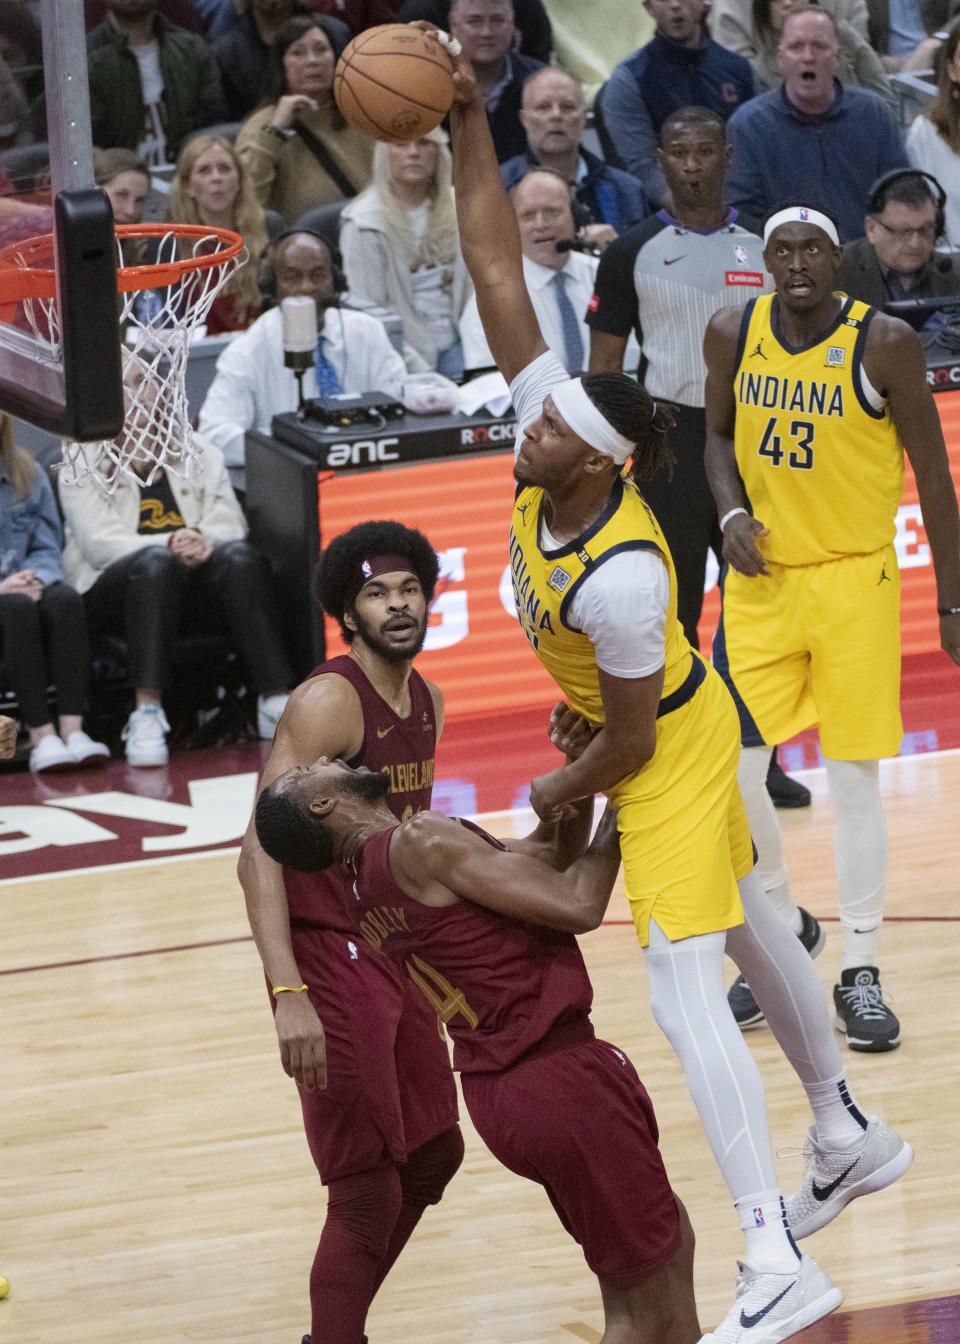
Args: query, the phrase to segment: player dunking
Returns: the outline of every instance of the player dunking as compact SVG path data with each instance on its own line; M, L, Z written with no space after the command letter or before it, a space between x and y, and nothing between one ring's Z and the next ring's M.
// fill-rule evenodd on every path
M700 1337L692 1286L693 1236L684 1210L671 1191L658 1148L654 1108L624 1053L595 1038L589 1015L593 992L573 933L600 924L620 864L616 828L608 813L589 849L562 873L588 836L594 801L584 799L573 816L505 846L472 826L426 812L399 826L384 804L384 778L321 759L310 768L288 771L262 793L256 812L257 829L266 850L287 866L311 869L344 862L352 875L353 901L363 936L394 958L431 1001L442 1002L469 1113L486 1145L505 1166L543 1186L564 1226L581 1244L588 1264L600 1281L605 1317L604 1344L694 1344Z
M763 789L762 762L768 748L817 722L837 824L835 852L844 945L842 974L833 992L838 1025L853 1050L888 1051L899 1043L899 1022L884 1001L876 962L889 850L879 788L879 757L897 754L902 730L900 711L899 577L893 540L907 452L914 470L936 578L942 647L960 664L960 525L940 422L927 382L922 343L906 324L835 293L841 256L835 224L825 214L799 205L779 211L766 222L764 260L775 281L776 294L718 312L708 326L704 348L707 365L708 471L724 534L724 556L729 564L713 661L727 678L740 709L743 746L739 779L758 849L763 888L796 933L803 917L790 896L778 823ZM745 1023L763 1016L736 985L736 1012Z
M428 1204L436 1203L463 1157L454 1083L436 1015L405 978L363 940L343 898L351 894L341 875L284 872L261 850L251 820L243 845L239 869L251 926L273 996L283 1067L298 1083L308 1144L328 1194L327 1214L310 1277L312 1344L360 1344L369 1304ZM339 621L351 652L322 664L290 697L263 775L264 786L285 771L325 753L381 771L390 789L388 801L397 818L430 806L435 741L442 725L442 696L411 667L425 637L428 607L438 575L437 557L424 536L393 521L361 524L334 540L323 556L317 589L325 610Z
M599 731L579 759L534 781L530 798L540 817L549 818L570 801L603 790L617 806L628 899L647 962L654 1014L678 1054L707 1136L737 1208L748 1245L736 1303L714 1337L724 1342L784 1340L833 1308L840 1297L810 1256L800 1257L783 1212L770 1145L761 1077L723 1000L722 967L725 947L749 979L810 1099L821 1154L844 1153L841 1167L810 1166L801 1198L812 1181L828 1195L811 1212L798 1206L794 1230L800 1237L829 1221L852 1197L891 1182L910 1164L911 1150L891 1129L863 1115L850 1097L819 982L801 945L769 908L752 869L752 845L736 783L739 731L735 708L718 675L691 650L676 619L676 583L668 548L635 480L660 462L667 419L642 388L617 373L570 380L546 348L522 282L519 244L469 67L458 57L451 125L461 243L491 350L511 387L519 425L516 465L519 486L510 546L518 613L531 645L570 701ZM622 470L632 456L632 477Z

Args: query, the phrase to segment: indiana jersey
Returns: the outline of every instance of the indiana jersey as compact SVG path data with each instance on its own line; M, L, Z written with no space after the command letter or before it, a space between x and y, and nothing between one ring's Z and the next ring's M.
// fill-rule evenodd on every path
M348 764L386 773L391 781L387 803L398 819L405 819L417 811L429 809L433 784L436 725L433 701L428 686L414 668L408 680L412 707L408 716L402 720L380 696L357 663L345 654L321 664L311 675L339 674L351 683L360 699L364 725L364 738L359 752ZM349 895L349 885L345 888L339 867L316 873L303 873L283 869L290 918L356 934L356 925L349 915L345 897Z
M669 599L665 630L666 650L663 700L679 689L691 672L691 650L676 616L677 595L676 578L668 547L653 514L632 481L620 476L602 513L586 532L572 542L549 551L539 545L543 490L537 486L520 489L514 508L510 540L512 584L518 617L532 648L573 707L596 725L604 719L594 645L589 638L570 623L569 608L582 583L610 557L628 550L649 550L660 554L669 575Z
M793 350L776 333L776 296L762 296L747 304L741 321L734 384L736 406L735 449L737 462L752 512L770 532L757 542L764 556L775 563L794 566L814 564L853 554L870 554L888 544L894 538L896 513L903 487L903 451L886 405L866 377L861 364L867 333L876 310L845 296L834 328L815 344Z
M442 1019L454 1044L454 1068L471 1073L502 1071L540 1047L571 1043L593 1037L589 1016L593 991L574 935L516 920L464 900L445 907L429 907L407 896L394 881L388 864L392 829L373 835L364 845L357 862L352 898L361 934L367 942L399 964ZM464 823L499 850L501 843L469 823Z

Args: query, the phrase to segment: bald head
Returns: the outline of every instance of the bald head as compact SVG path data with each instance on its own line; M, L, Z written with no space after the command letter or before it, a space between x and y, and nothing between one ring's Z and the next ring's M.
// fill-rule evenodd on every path
M550 163L562 159L565 163L572 156L578 155L580 143L586 124L587 112L580 86L577 81L563 71L547 68L530 75L524 86L519 117L534 156L538 161ZM574 158L572 171L577 170Z
M276 245L274 251L274 266L278 301L293 296L313 297L320 310L335 294L332 259L330 250L323 240L310 233L298 232L282 238Z

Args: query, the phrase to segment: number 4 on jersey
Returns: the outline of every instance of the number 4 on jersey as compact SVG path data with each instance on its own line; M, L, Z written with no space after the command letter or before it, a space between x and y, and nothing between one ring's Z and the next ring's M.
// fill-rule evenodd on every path
M811 422L795 420L789 424L789 433L797 447L786 454L782 446L781 435L774 432L777 426L778 420L775 416L769 419L758 448L758 454L769 458L773 467L778 467L786 455L789 468L801 470L810 470L813 466L813 442L815 427Z

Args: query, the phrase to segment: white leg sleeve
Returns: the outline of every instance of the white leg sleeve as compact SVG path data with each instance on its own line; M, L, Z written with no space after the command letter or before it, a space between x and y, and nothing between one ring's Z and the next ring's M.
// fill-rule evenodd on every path
M765 786L770 757L770 747L742 748L738 769L738 780L758 858L757 870L761 886L781 915L793 929L798 928L800 916L790 894L789 883L784 857L780 827L773 804Z
M759 1071L726 1002L723 980L724 933L701 935L671 943L651 919L649 947L645 951L654 1017L676 1051L712 1151L735 1203L757 1191L775 1191L777 1183L768 1130L764 1090Z
M836 814L835 859L837 872L840 916L845 935L855 931L868 933L877 929L882 921L888 858L888 839L879 786L879 762L875 760L851 761L826 760L826 778Z
M727 951L742 972L790 1064L804 1085L826 1082L843 1074L843 1065L830 1018L826 998L810 956L762 892L756 868L738 883L745 916L744 923L727 932Z

